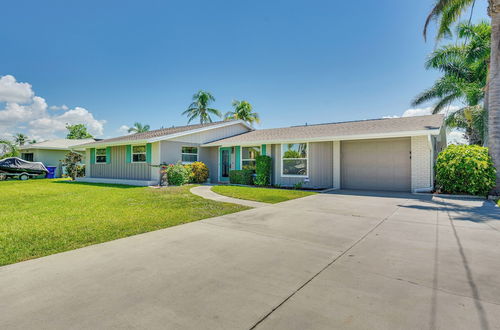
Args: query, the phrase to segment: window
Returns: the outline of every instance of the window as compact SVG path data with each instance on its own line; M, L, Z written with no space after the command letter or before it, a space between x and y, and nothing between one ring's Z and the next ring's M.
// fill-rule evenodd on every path
M95 158L95 163L105 163L107 162L106 149L107 148L99 148L101 149L96 149Z
M134 145L136 146L132 146L132 161L133 163L140 162L146 162L146 146L144 145Z
M307 143L298 143L296 144L282 144L282 176L308 176L308 147Z
M198 161L198 148L196 147L182 147L181 154L181 159L183 163L190 163Z
M258 146L255 146L251 147L242 147L242 169L248 169L255 170L256 166L256 159L260 154L260 147Z
M33 162L34 157L33 154L34 153L22 153L21 156L22 159L28 161Z

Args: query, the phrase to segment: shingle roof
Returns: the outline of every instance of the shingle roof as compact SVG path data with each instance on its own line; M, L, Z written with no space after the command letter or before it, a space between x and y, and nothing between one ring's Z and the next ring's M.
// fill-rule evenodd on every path
M240 144L258 142L284 141L291 140L304 140L339 137L338 138L359 135L371 135L418 131L435 130L440 128L443 122L443 115L429 115L425 116L405 117L355 121L309 125L257 130L212 142L204 145L217 145Z
M136 141L143 141L170 135L208 127L215 126L222 124L241 122L242 121L218 121L216 122L181 126L166 128L158 129L145 132L126 135L113 138L105 139L91 143L85 145L85 147L95 145L104 145L110 143Z
M49 140L42 142L27 145L23 145L20 149L69 149L70 147L74 147L80 145L96 141L92 138L87 139L59 139Z

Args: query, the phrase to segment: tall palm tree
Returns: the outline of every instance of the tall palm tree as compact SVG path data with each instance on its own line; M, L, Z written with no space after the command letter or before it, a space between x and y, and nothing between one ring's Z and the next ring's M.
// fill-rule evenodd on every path
M182 114L188 116L188 124L192 121L197 118L199 118L201 124L207 123L211 123L213 121L209 114L215 115L221 118L221 113L219 110L209 107L210 103L214 102L215 98L208 92L200 90L192 97L193 102L190 105Z
M238 120L243 120L249 124L258 123L260 122L259 114L255 112L252 112L252 105L246 101L241 101L235 100L231 103L235 111L230 111L225 114L225 120L233 119Z
M488 142L489 150L495 164L497 171L497 186L496 191L500 191L500 47L496 46L500 44L500 0L488 0L488 14L491 18L491 24L492 28L491 37L491 42L494 47L491 47L490 62L490 67L487 88L486 86L485 108L488 112ZM441 38L447 34L450 30L451 25L458 20L460 16L465 10L474 5L475 0L437 0L426 21L424 28L424 37L425 39L429 23L433 20L437 20L439 25L437 37Z
M150 125L144 125L138 122L135 122L133 127L130 127L128 130L129 133L139 133L146 132L150 130Z
M16 133L14 137L15 141L15 143L21 146L23 145L27 142L28 138L29 137L24 134L20 133Z
M437 100L432 113L438 113L445 107L453 102L460 101L466 106L475 106L484 100L485 88L487 80L490 50L490 42L491 28L489 24L483 22L476 25L460 24L457 29L458 40L463 43L443 46L433 52L426 63L426 68L440 70L444 76L437 80L434 85L417 96L412 103L413 107L434 99Z

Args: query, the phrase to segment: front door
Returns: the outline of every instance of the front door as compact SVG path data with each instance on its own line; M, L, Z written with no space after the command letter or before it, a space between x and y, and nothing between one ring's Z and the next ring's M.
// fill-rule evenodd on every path
M229 173L231 166L231 148L220 148L220 173L219 177L220 181L229 181Z

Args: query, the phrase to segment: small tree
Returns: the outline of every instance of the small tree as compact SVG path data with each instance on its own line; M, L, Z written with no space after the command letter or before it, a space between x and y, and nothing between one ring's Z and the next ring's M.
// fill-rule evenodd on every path
M13 157L17 157L20 155L18 147L13 143L11 141L5 140L0 140L0 159L4 158Z
M93 136L89 133L88 132L86 126L83 124L77 124L73 125L67 124L66 127L68 129L68 133L66 137L68 139L80 139L93 138Z
M82 158L81 154L74 152L70 152L65 155L65 157L62 161L63 166L66 166L66 170L69 176L74 180L79 176L82 175L81 165L79 165L81 162Z

